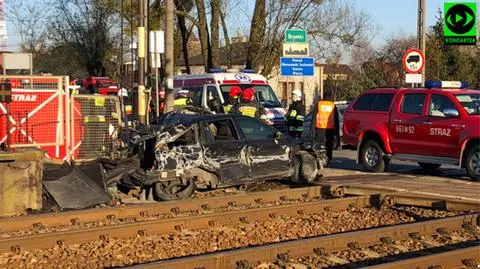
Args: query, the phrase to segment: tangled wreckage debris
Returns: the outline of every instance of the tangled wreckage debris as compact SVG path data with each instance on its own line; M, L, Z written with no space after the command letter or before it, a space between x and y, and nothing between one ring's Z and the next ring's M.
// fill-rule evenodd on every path
M230 186L235 186L289 177L294 183L311 183L322 176L322 170L325 159L325 152L323 146L319 146L312 140L294 140L258 120L237 115L190 113L176 111L164 115L150 125L138 125L130 131L129 144L122 160L99 159L102 180L106 190L122 190L127 192L134 189L141 189L145 199L166 200L188 199L196 189L212 189ZM73 171L68 177L79 179L78 172ZM54 191L52 185L46 189ZM79 191L72 187L71 191ZM56 195L52 195L58 203Z

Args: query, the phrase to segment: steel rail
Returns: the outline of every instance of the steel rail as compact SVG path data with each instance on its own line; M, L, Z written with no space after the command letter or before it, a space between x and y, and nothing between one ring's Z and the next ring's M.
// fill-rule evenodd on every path
M263 203L268 203L281 200L289 200L321 197L325 189L321 186L294 188L282 190L259 192L207 198L185 200L133 205L126 206L101 208L54 213L50 213L7 218L0 218L0 233L12 232L21 230L42 228L60 226L77 225L83 223L90 223L94 222L136 217L138 218L170 213L174 212L178 214L184 212L209 209L213 209L244 204Z
M98 240L108 240L108 238L125 238L149 234L165 234L185 229L202 229L219 225L231 225L242 222L246 223L256 220L263 220L283 215L291 216L316 213L322 212L327 210L338 211L345 210L352 206L360 208L374 205L377 200L372 196L362 196L360 197L353 197L284 205L223 212L171 218L98 227L77 229L57 232L32 234L34 235L20 236L0 239L0 252L14 251L49 248L56 244L60 245L75 244L83 243Z
M480 245L468 247L454 250L450 250L445 252L432 254L425 256L413 258L367 267L370 269L407 269L430 268L478 268L479 264L476 263L480 261Z
M459 216L399 225L335 234L313 237L311 238L301 239L255 247L223 251L207 254L186 257L126 267L134 269L166 268L170 269L193 268L234 268L239 264L248 264L253 265L260 261L273 261L282 256L288 255L288 257L300 257L310 255L324 255L331 252L343 250L351 248L356 249L363 247L390 241L403 240L421 235L426 236L437 234L441 230L447 229L449 231L460 229L466 225L474 226L478 225L479 217L477 213Z

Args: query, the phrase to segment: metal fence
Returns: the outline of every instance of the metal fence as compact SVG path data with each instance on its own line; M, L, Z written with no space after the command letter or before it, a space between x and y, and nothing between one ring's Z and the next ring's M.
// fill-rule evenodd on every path
M12 86L12 99L10 103L0 103L0 145L5 145L12 150L19 148L31 147L43 149L47 158L68 161L86 161L101 157L110 157L118 143L117 136L121 122L120 104L118 96L79 95L69 95L69 78L61 76L50 77L36 76L0 76L0 82L9 81Z
M0 144L4 143L11 148L31 147L42 148L46 151L46 156L52 158L62 158L62 151L66 152L66 141L65 133L67 129L65 114L65 96L69 95L64 90L68 84L68 77L16 76L0 76L0 80L10 82L12 87L12 101L9 103L0 103Z
M70 104L71 112L71 138L72 144L71 159L77 161L86 161L102 157L112 157L118 144L118 133L121 123L120 103L117 96L80 95L72 95Z

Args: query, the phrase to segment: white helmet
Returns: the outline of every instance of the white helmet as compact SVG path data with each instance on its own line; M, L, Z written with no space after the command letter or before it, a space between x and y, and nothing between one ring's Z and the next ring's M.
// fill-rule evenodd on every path
M292 92L293 96L293 101L300 101L302 97L302 94L300 90L297 89Z

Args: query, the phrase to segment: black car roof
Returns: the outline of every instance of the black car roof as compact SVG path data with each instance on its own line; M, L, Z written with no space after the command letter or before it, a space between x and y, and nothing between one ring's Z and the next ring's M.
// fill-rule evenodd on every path
M226 118L232 118L232 115L220 114L190 114L180 113L176 111L173 111L153 120L151 124L158 124L162 125L165 124L169 125L173 123L179 124L188 125L201 121L205 121Z

